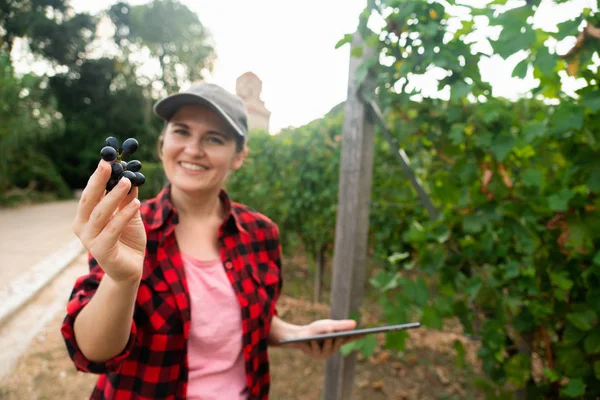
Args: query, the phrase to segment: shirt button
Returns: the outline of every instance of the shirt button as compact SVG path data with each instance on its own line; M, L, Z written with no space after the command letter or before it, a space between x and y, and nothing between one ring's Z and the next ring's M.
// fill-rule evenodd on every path
M225 264L225 266L227 269L231 269L233 266L233 264L229 261L228 260Z

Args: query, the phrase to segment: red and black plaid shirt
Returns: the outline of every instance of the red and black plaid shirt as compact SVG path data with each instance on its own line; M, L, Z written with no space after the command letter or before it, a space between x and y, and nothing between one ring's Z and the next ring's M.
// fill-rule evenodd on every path
M94 258L89 256L89 273L79 278L75 283L61 330L70 356L78 370L101 374L90 399L185 399L188 379L187 342L190 332L190 299L182 261L174 233L178 215L170 200L170 185L167 185L157 197L142 203L141 212L147 235L147 244L143 275L139 287L129 341L121 354L103 363L90 362L83 354L76 343L73 329L75 318L93 296L103 276L103 271ZM230 201L225 191L221 191L220 198L226 208L226 217L219 231L220 252L227 274L239 301L242 318L241 331L249 399L268 399L269 386L268 339L272 317L276 314L275 305L281 291L281 250L277 225L263 215L243 205ZM205 310L217 317L219 310Z

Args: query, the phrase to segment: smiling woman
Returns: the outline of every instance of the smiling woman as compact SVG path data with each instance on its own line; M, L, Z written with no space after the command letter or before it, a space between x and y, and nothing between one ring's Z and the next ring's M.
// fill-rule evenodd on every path
M131 184L124 178L109 194L103 190L111 171L108 163L101 161L83 192L73 229L89 253L90 272L78 280L72 293L62 331L70 355L79 370L101 374L91 399L106 399L140 397L158 399L268 399L270 381L267 347L285 339L353 329L357 323L351 320L319 320L303 326L283 322L277 315L276 304L282 289L281 252L278 226L266 216L230 199L223 187L228 175L242 167L247 153L247 114L241 99L218 86L205 83L191 86L187 91L167 97L155 105L155 113L166 122L159 141L159 156L169 182L157 196L139 205L136 187L128 194ZM337 352L340 346L353 339L329 339L322 342L293 343L285 346L298 349L315 358L324 359Z

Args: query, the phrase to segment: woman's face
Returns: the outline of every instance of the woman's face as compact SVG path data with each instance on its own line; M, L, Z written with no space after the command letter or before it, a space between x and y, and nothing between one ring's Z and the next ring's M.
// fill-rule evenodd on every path
M246 155L246 148L241 152L236 151L236 135L222 118L207 107L199 105L186 105L181 107L168 123L164 136L161 154L161 158L166 176L173 187L188 193L216 191L221 189L230 170L236 170L240 168Z

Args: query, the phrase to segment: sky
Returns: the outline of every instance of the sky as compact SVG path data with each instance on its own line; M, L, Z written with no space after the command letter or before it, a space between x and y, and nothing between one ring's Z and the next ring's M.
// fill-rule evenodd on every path
M236 78L245 72L252 71L263 81L263 91L261 97L271 114L270 131L274 133L285 127L303 125L326 114L332 107L346 99L348 79L349 45L336 50L334 45L346 34L356 30L359 15L366 4L366 0L307 0L301 1L279 0L230 0L226 1L202 0L181 0L193 11L197 13L201 22L210 32L215 43L217 58L213 73L206 80L220 85L234 93ZM72 0L71 4L76 11L86 11L94 14L117 2L112 0ZM148 1L130 0L129 4L140 4Z
M303 125L324 115L333 107L346 99L347 94L349 59L349 44L335 50L335 44L346 34L356 31L359 15L366 5L366 0L306 0L302 1L278 0L231 0L225 1L203 0L179 0L199 15L200 22L209 30L215 45L217 59L213 73L205 80L219 84L231 92L235 92L235 80L246 71L253 71L263 82L262 100L271 112L270 130L273 134L285 127ZM523 55L515 55L505 61L495 56L481 63L482 78L490 82L494 90L494 95L515 98L526 93L535 86L531 70L525 80L511 77L512 68L522 59ZM536 24L551 29L556 23L579 14L584 7L596 8L594 0L573 0L569 3L557 5L548 0L544 0L536 15ZM96 14L114 4L117 0L70 0L75 11ZM434 80L426 74L413 82L429 96L437 90ZM559 52L565 52L573 45L574 37L559 43ZM577 82L565 77L564 81L566 89L573 90L577 88ZM151 0L128 0L131 5L145 3ZM446 97L449 93L441 92L439 97ZM28 67L28 62L22 62L23 67ZM473 3L482 0L464 0Z

